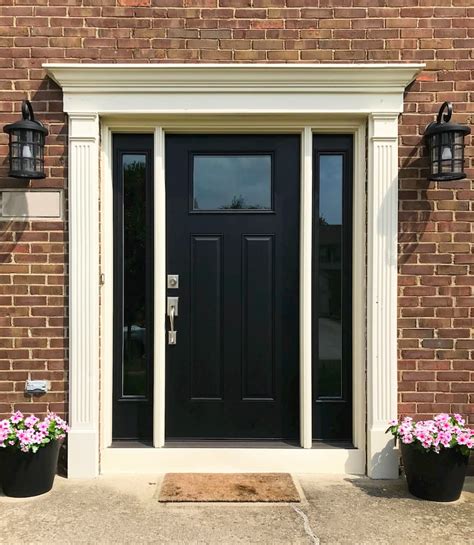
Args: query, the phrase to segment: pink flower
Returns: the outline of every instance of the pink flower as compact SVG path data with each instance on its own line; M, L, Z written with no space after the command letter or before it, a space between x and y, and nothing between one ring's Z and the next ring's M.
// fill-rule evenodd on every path
M456 413L453 416L456 421L457 421L459 425L463 426L465 425L465 421L460 414Z
M29 429L27 430L18 430L16 434L19 441L24 444L28 444L31 442L32 436Z
M398 419L391 419L389 422L389 426L391 427L399 425L398 424Z
M457 438L457 441L459 445L467 445L470 441L470 433L460 433Z
M401 441L405 444L409 444L413 443L414 439L412 434L406 434L401 437Z
M5 447L5 445L4 443L7 439L9 434L7 430L4 430L0 429L0 447Z
M46 434L48 431L49 427L49 423L48 423L44 421L38 425L38 430L42 433Z
M452 434L449 432L440 432L438 435L439 442L446 448L448 448L450 447L450 443L452 439Z
M39 422L39 420L36 416L32 415L31 415L25 419L25 423L26 427L31 428L38 422Z
M10 421L14 424L16 424L22 421L24 417L24 416L20 411L17 411L11 416Z

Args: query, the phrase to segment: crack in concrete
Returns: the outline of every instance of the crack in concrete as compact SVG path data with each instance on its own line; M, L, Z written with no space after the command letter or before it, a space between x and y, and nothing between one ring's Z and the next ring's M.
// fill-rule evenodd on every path
M316 536L311 527L309 520L307 516L302 510L295 506L292 506L293 510L303 519L305 532L308 536L310 539L312 544L315 545L320 545L320 539Z

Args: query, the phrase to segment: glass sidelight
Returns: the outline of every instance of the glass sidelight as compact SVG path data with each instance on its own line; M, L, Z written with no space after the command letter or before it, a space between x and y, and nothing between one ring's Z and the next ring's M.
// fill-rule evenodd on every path
M152 192L153 152L153 135L128 135L116 134L114 138L114 292L114 394L113 439L152 439L153 345L153 197Z
M314 139L314 169L313 278L313 439L352 441L352 265L352 136L338 135L316 135Z

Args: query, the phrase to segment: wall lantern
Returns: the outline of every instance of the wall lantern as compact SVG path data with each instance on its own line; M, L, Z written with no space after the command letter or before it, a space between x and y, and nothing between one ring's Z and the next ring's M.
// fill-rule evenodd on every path
M450 123L453 110L451 102L444 102L439 111L436 121L429 124L425 131L428 146L430 162L430 171L429 180L446 181L459 180L465 178L464 167L464 137L471 132L469 127L462 125Z
M24 179L39 179L45 177L44 168L44 154L45 138L48 133L48 131L41 122L35 120L32 105L27 99L22 104L22 119L14 123L4 126L4 132L9 133L9 176Z

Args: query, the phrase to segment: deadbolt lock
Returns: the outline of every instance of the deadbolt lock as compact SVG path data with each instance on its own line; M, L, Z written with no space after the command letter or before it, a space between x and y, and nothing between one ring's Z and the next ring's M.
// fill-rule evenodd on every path
M179 275L176 275L171 274L167 275L167 287L170 289L175 289L179 288Z

